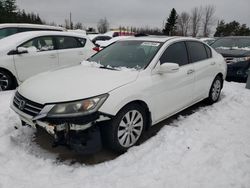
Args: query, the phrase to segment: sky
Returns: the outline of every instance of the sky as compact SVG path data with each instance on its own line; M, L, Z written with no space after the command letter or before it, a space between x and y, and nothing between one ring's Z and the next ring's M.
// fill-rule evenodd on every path
M74 23L79 22L83 23L84 26L89 27L96 27L98 21L102 18L106 17L109 22L111 27L113 28L121 26L126 26L143 27L145 26L162 28L164 20L168 17L172 8L176 9L178 14L183 11L191 12L191 9L198 6L214 5L216 7L215 20L224 20L228 22L235 20L243 24L244 23L250 27L250 0L170 0L97 0L25 0L17 0L17 4L20 9L24 9L28 12L34 12L39 14L41 18L48 22L54 22L58 24L64 24L64 20L69 18L70 11L72 14L72 19Z

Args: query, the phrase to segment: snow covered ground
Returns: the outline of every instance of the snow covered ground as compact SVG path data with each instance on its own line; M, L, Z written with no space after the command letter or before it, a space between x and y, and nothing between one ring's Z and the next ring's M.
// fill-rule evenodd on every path
M136 188L148 187L161 188L228 188L232 187L239 188L250 188L250 90L245 89L245 84L229 83L225 83L221 99L219 102L211 106L200 107L195 113L185 117L181 116L168 126L164 126L158 133L158 134L139 146L131 148L128 152L120 156L113 160L92 166L88 165L80 164L69 165L63 162L57 162L56 158L57 156L41 148L33 142L33 130L27 127L16 129L13 128L20 125L19 119L9 108L9 102L13 91L5 92L0 92L0 188L50 188L60 187L75 188L79 187L90 188L98 188L102 187L109 188L113 187Z

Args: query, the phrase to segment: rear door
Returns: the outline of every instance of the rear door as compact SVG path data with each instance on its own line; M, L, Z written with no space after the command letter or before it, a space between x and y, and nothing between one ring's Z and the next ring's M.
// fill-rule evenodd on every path
M28 53L18 54L14 55L14 59L19 81L23 81L30 77L39 73L47 71L57 67L58 65L58 57L57 52L55 49L55 42L53 37L51 36L42 36L29 40L18 47L22 47L27 48Z
M188 49L190 60L192 63L194 67L195 73L195 77L196 83L195 81L194 96L194 100L198 100L207 97L212 82L215 76L218 71L217 69L215 60L212 57L212 53L210 48L204 44L200 42L196 41L189 41L187 42L186 42Z
M87 41L85 38L81 38L68 36L57 36L56 38L58 51L59 61L59 65L62 66L71 65L75 65L79 64L84 60L85 60L90 57L90 56L89 52L93 50L86 47Z

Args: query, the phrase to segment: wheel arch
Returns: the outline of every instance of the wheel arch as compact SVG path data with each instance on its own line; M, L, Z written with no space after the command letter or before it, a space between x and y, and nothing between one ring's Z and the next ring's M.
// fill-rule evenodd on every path
M141 100L131 100L133 101L128 102L118 110L117 114L124 108L129 105L136 104L140 105L141 106L145 109L147 119L146 126L146 130L148 130L152 123L152 115L148 105L145 101Z

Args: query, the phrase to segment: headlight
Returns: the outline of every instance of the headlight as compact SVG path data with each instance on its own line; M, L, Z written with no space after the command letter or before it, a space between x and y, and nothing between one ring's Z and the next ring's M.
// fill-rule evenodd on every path
M229 65L231 63L236 63L240 62L249 61L250 59L250 57L236 57L238 58L234 58L229 61Z
M107 99L108 95L109 94L106 94L98 96L92 98L81 100L73 102L57 104L51 109L47 115L47 117L51 118L68 117L73 117L90 114L97 111L105 101Z

